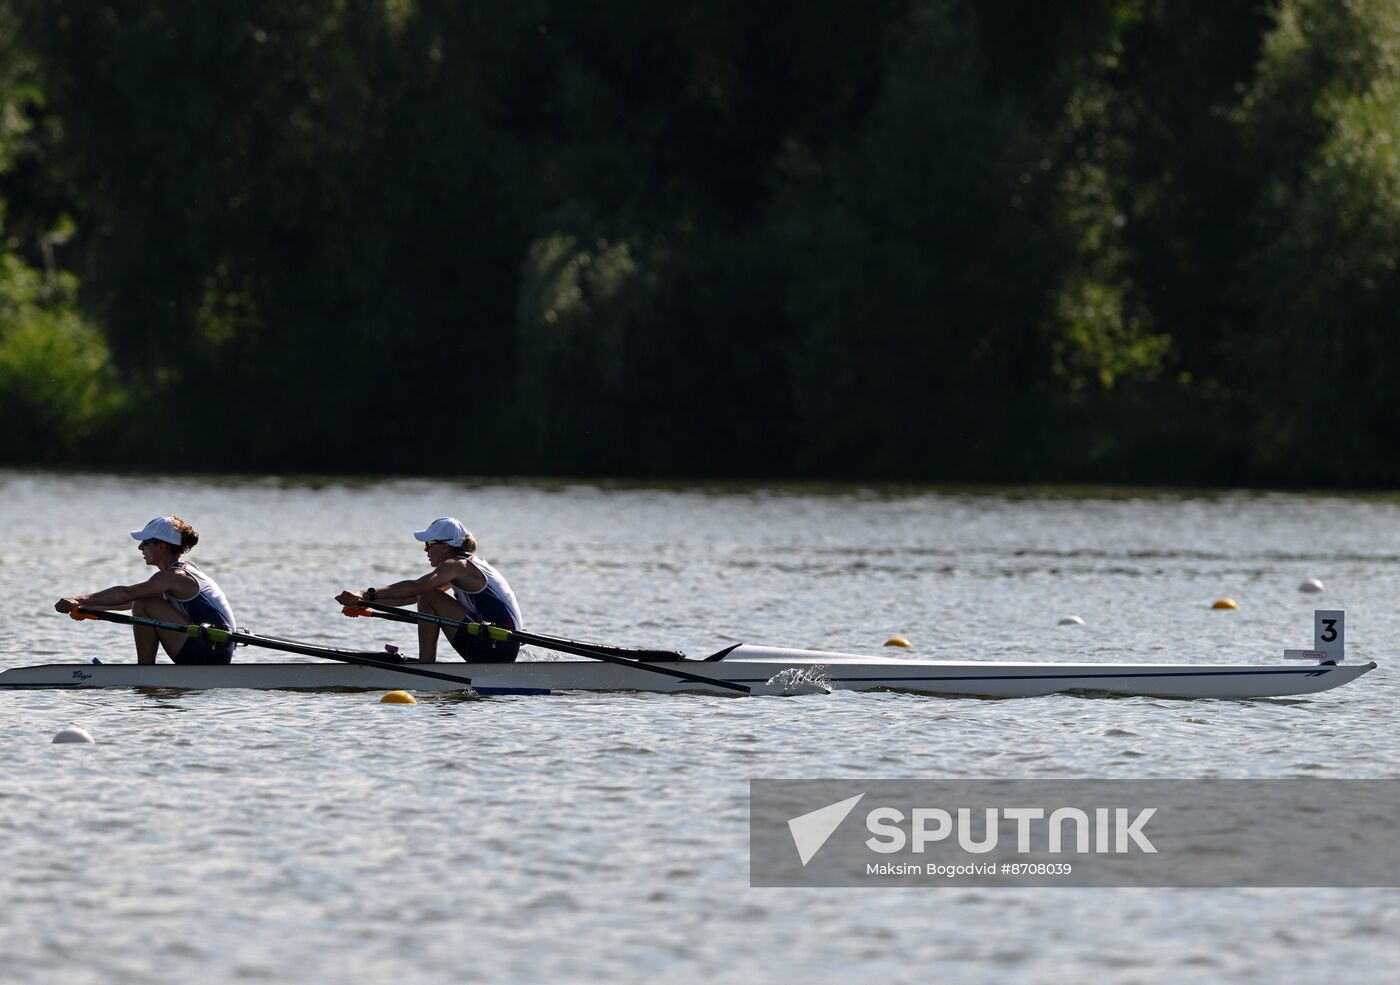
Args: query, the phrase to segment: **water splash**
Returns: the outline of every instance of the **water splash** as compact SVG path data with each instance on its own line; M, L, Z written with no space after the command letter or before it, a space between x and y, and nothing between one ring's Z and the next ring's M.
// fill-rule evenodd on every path
M825 666L787 668L774 675L764 684L752 688L752 694L777 695L831 694L834 688Z

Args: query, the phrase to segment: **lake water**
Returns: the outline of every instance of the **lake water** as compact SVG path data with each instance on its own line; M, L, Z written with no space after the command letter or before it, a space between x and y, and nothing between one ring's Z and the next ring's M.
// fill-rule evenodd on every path
M1191 701L1062 696L1006 701L857 693L751 698L619 694L475 699L422 695L417 706L380 705L377 694L250 692L0 692L0 977L9 982L368 981L928 981L1371 982L1400 966L1400 890L1152 890L1058 889L776 890L748 888L748 779L758 777L1400 777L1400 720L1391 652L1400 635L1400 501L1385 497L744 486L639 486L413 480L349 482L0 472L0 665L131 657L130 633L115 625L73 622L51 611L55 598L146 577L129 531L159 513L178 512L202 532L193 557L225 587L245 629L355 648L412 640L395 624L341 618L333 594L425 571L412 531L443 513L462 517L518 592L529 628L568 637L707 653L738 641L874 653L895 632L912 639L917 656L990 659L1264 661L1311 642L1313 608L1346 608L1349 656L1382 664L1355 684L1300 701ZM66 725L87 728L95 746L51 745ZM1308 576L1326 582L1322 596L1297 591ZM1219 596L1235 597L1239 611L1211 611ZM279 659L274 653L243 649L239 661Z

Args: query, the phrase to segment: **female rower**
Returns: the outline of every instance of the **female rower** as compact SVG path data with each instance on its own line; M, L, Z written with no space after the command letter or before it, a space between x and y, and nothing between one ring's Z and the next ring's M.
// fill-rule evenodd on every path
M392 605L416 604L419 612L461 621L486 622L515 631L522 627L519 605L508 583L490 564L476 556L477 540L456 518L444 517L433 521L426 529L414 532L415 539L425 543L425 553L434 570L420 578L403 580L381 588L369 588L362 592L344 590L335 599L347 608L369 601ZM418 626L420 659L423 663L435 663L439 629L466 662L513 662L521 646L516 642L499 642L470 634L463 629L424 622Z
M198 543L198 533L177 515L153 518L143 529L131 532L146 564L158 570L146 581L132 586L115 586L91 594L66 597L54 604L58 612L69 612L80 606L105 610L130 609L135 616L185 624L206 624L233 632L237 628L230 605L217 584L182 556ZM175 664L226 664L231 661L234 643L215 644L180 632L136 624L134 632L138 664L154 664L157 654L157 641Z

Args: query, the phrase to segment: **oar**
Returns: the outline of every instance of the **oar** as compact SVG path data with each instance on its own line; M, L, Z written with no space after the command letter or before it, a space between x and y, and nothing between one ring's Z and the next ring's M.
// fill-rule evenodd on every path
M684 662L687 658L682 651L619 647L554 637L538 636L539 645L563 652L591 655L599 652L634 661L653 661ZM346 607L342 610L344 615L354 617L371 617L403 622L416 623L421 621L432 622L453 627L476 625L487 626L491 624L474 624L442 617L428 617L414 611L375 603L375 608L387 610L380 612L361 607Z
M431 623L460 630L498 642L517 641L616 664L638 670L646 671L749 694L753 691L746 686L673 668L656 666L642 661L620 657L603 649L574 641L505 628L491 624L457 620L395 607L363 599L360 606L344 607L342 611L347 616L371 616L377 613L386 613L390 618Z
M219 644L231 642L262 647L447 681L470 687L470 678L425 669L375 658L376 654L325 647L222 629L204 624L185 625L117 612L79 607L69 612L74 620L100 620L129 625L142 625L179 632L209 642Z

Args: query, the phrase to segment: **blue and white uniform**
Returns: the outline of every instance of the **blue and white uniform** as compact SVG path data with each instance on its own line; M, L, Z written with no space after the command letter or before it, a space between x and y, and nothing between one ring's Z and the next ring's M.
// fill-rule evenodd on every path
M469 555L464 559L485 577L486 584L480 591L469 593L455 585L451 586L454 597L465 607L468 620L475 622L485 622L513 630L522 629L522 619L518 602L508 583L489 563L474 555ZM520 646L517 642L496 642L458 630L452 639L453 648L468 662L510 662L516 659Z
M230 604L217 584L189 561L176 561L168 570L183 572L193 578L197 585L196 594L184 599L175 598L169 593L163 593L163 598L170 603L192 624L206 624L218 628L236 632L236 623ZM178 664L227 663L231 661L235 645L231 643L217 644L191 637L172 659Z

